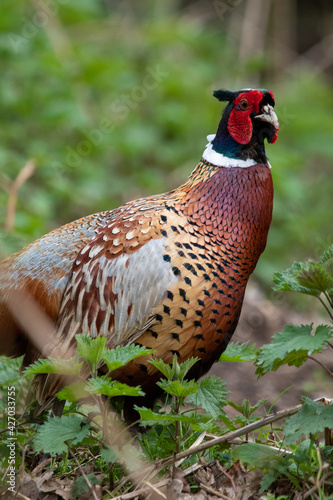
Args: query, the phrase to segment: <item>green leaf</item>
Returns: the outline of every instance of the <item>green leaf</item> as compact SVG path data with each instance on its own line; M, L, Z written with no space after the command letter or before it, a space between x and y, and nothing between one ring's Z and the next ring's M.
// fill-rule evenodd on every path
M263 475L263 476L260 483L260 487L259 494L261 494L267 490L275 480L276 478L276 476L274 470L271 470ZM275 500L275 495L274 498Z
M237 410L240 413L247 419L259 408L265 404L268 400L269 399L261 399L253 406L251 406L250 401L245 399L241 405L229 400L227 402L230 406Z
M102 449L100 453L101 453L102 458L108 463L114 463L118 460L118 456L115 453L112 447L108 446L106 446L106 447Z
M324 265L325 269L332 279L333 277L333 245L331 245L322 255L320 259L320 262ZM333 292L332 288L329 293Z
M303 435L314 434L318 432L322 432L325 428L333 428L333 405L326 406L314 401L307 397L303 397L304 402L300 411L295 415L287 419L284 426L285 440L286 444L294 443L295 441L300 439Z
M329 275L325 268L322 264L315 262L311 262L309 261L306 266L299 274L297 279L300 285L313 290L318 290L318 292L324 292L330 290L333 286L333 277Z
M284 271L274 273L273 278L274 285L273 289L277 291L292 291L304 293L314 295L318 295L318 292L315 293L310 289L305 288L300 285L297 280L297 275L302 271L303 267L302 263L294 262L291 267Z
M73 444L78 444L86 437L89 431L89 426L84 423L82 417L78 415L72 414L68 416L50 418L49 420L39 427L33 439L34 447L35 451L43 451L44 453L48 453L52 456L67 452L67 442L71 442Z
M81 476L76 478L73 484L72 489L72 498L77 498L81 495L82 495L86 492L88 492L89 488L86 480L85 477ZM89 480L92 485L96 485L100 483L101 481L96 477L94 473L90 473L86 474L86 476Z
M11 384L22 377L19 372L22 361L22 357L15 359L10 359L4 356L0 356L0 386L6 386Z
M169 366L171 365L165 363L162 359L153 359L149 361L151 362L150 363L162 373L168 380L172 380L172 366Z
M58 399L62 400L66 400L70 402L75 402L83 398L87 398L88 396L87 389L86 391L87 386L87 382L85 381L78 381L65 387L60 391L59 391L57 395Z
M177 359L177 355L174 355L173 359L173 363L171 366L165 363L160 359L156 359L150 360L150 363L156 368L169 380L177 380L182 381L186 375L192 367L200 358L191 358L180 364L179 364Z
M198 388L199 384L194 380L188 381L184 380L181 382L177 380L162 380L158 382L157 381L157 385L161 387L164 391L173 396L181 398L184 398L196 392Z
M150 409L143 407L139 407L136 405L133 407L139 412L141 419L140 425L145 426L149 425L153 425L157 423L161 425L168 425L175 422L181 422L193 424L197 424L197 418L184 415L180 414L175 415L158 413L154 412Z
M280 273L275 273L273 279L275 285L274 289L278 291L294 291L317 296L321 293L329 290L333 288L333 280L330 257L331 251L329 250L322 257L323 260L319 262L313 260L309 260L305 263L301 262L294 262L290 268Z
M91 392L95 394L101 394L105 395L109 397L124 396L145 396L144 392L138 387L132 387L127 385L110 379L110 378L99 377L97 378L90 378L87 382L87 386L86 391Z
M299 468L300 467L302 471L304 469L304 465L311 464L311 450L315 449L315 444L311 439L307 439L298 444L294 454L293 459Z
M328 264L327 263L332 261L333 263L333 244L332 244L324 251L320 258L320 262L324 264Z
M240 344L237 342L230 342L227 347L227 348L224 352L219 359L219 361L230 362L244 362L253 361L256 359L256 355L258 351L255 347L255 344L248 346L248 342Z
M225 425L225 427L231 430L236 430L237 428L235 424L234 418L233 420L229 419L226 415L220 414L219 417L220 421Z
M109 371L111 372L125 365L132 360L145 355L153 354L155 352L151 349L148 349L132 344L125 346L118 346L114 349L106 350L103 356L103 359L108 367Z
M209 413L215 419L223 413L222 407L227 404L227 396L229 392L226 389L226 383L218 377L210 376L205 378L201 381L196 394L189 397L189 401L193 402L195 404L199 405Z
M233 451L232 454L234 460L239 460L243 462L254 466L264 470L268 470L272 469L280 472L284 472L290 462L290 458L283 456L282 453L277 450L270 448L269 446L257 443L247 443L236 447Z
M38 359L32 364L24 370L24 375L26 376L34 374L43 373L56 373L66 375L79 376L83 363L78 361L77 357L73 357L69 359L55 358L51 358L45 359Z
M77 335L75 336L77 343L77 352L89 365L93 373L100 362L103 358L106 351L105 342L106 344L106 337L97 337L93 339L89 335L86 334L82 335Z
M271 343L263 345L259 352L256 363L257 369L255 373L261 376L268 372L277 370L281 365L286 364L299 367L306 361L308 356L315 352L321 352L325 347L327 343L333 335L332 329L326 325L319 325L313 333L313 324L296 326L292 325L286 325L282 331L274 335Z

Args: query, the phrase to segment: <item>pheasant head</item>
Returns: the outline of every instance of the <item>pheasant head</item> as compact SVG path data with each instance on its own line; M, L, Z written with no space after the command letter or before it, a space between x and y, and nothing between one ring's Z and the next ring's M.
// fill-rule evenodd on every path
M277 116L274 110L275 101L272 92L265 89L245 89L235 92L224 90L218 90L213 93L218 100L228 102L218 127L216 135L208 136L209 142L202 158L216 165L223 166L231 166L234 162L238 166L246 166L267 161L264 144L265 138L270 143L274 143L278 136L279 124Z

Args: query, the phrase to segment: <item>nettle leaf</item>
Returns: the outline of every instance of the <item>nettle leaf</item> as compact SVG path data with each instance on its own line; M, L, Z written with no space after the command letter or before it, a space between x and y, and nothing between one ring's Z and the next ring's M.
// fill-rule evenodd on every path
M332 288L333 288L333 277L328 273L323 264L312 261L309 261L306 266L299 274L297 278L300 285L313 290L317 290L319 292L324 292Z
M258 350L257 351L254 344L248 346L248 342L240 344L237 342L232 342L228 344L227 348L224 352L219 359L219 361L236 362L243 362L254 361L256 358Z
M158 382L157 381L157 385L161 387L164 391L173 396L181 398L184 398L196 392L198 388L199 384L194 380L188 381L184 380L181 382L177 380L162 380Z
M200 358L191 358L180 364L178 362L177 357L178 356L174 355L173 360L173 364L170 366L169 364L165 363L160 359L150 360L150 363L156 368L169 380L176 380L183 381L186 375L192 367Z
M19 372L22 361L22 357L15 359L10 359L4 356L0 356L0 385L5 386L9 385L17 380L21 378L21 376Z
M230 392L226 390L226 384L222 379L215 377L211 376L203 379L200 384L198 388L196 393L187 399L197 405L199 405L209 413L213 418L217 418L219 416L223 413L222 407L227 404L227 396Z
M126 384L123 384L109 378L101 377L96 378L90 378L87 382L87 386L86 391L96 394L101 394L105 395L109 397L124 396L145 396L144 392L138 387L131 387Z
M136 405L133 407L139 412L141 419L140 425L145 426L149 425L153 425L157 423L161 425L168 425L175 422L182 422L192 424L194 425L197 424L197 416L193 416L193 417L181 414L174 415L170 414L163 414L154 412L150 409L143 407L139 407Z
M287 419L284 426L285 442L288 444L293 443L301 438L305 434L314 434L318 432L322 432L325 428L333 428L333 405L324 406L324 405L314 401L307 397L303 397L304 402L300 411L295 415Z
M239 460L244 463L249 464L264 470L276 470L280 472L285 472L290 462L290 458L283 456L281 452L266 445L255 443L247 443L236 447L232 452L232 456L234 460Z
M332 244L324 251L320 258L320 262L324 263L325 264L329 262L333 262L333 244Z
M298 444L294 454L293 459L299 468L302 470L311 464L311 452L315 447L316 446L314 442L310 439L307 439Z
M105 342L106 344L106 337L97 337L93 339L89 335L86 334L82 335L77 335L75 336L77 343L77 352L89 365L93 369L99 364L103 357L106 351Z
M73 498L77 498L82 495L89 490L89 487L87 483L87 479L85 478L88 478L90 483L94 485L100 484L101 480L96 477L94 473L88 473L85 477L81 476L76 478L73 484L71 492L73 497Z
M264 474L262 478L260 483L260 487L259 494L261 494L267 490L275 480L276 479L276 475L274 470L270 470L270 471ZM279 497L280 499L281 500L281 497ZM268 497L263 497L266 498ZM287 497L282 497L285 498Z
M111 463L115 463L118 459L118 457L114 450L111 446L105 445L107 446L100 451L101 455L105 462Z
M169 366L171 365L165 363L162 359L154 359L150 360L150 363L156 368L169 380L173 379L172 378L171 374L172 372L172 366Z
M106 350L103 355L103 359L105 362L110 372L111 372L125 365L132 360L142 356L155 353L152 349L148 349L133 344L121 347L119 346L111 350Z
M58 399L62 400L66 400L70 402L75 402L83 398L87 398L88 394L86 389L87 385L86 381L79 381L72 384L70 384L65 387L60 391L57 394Z
M273 278L274 285L273 289L277 291L294 291L316 296L320 294L319 290L310 288L303 286L299 283L298 278L299 274L304 270L306 264L299 262L294 262L290 268L280 273L274 273Z
M333 262L331 246L323 255L319 261L315 261L311 259L304 263L302 262L294 262L290 268L280 273L275 273L273 279L275 285L274 289L278 291L294 291L312 295L319 297L320 293L328 291L333 288Z
M49 453L52 456L67 452L67 442L74 444L80 443L87 435L89 431L89 426L85 424L82 417L76 414L72 414L68 416L50 418L49 420L39 427L33 439L35 452L41 451L45 453Z
M308 356L316 352L321 352L326 346L333 334L333 330L327 325L319 325L313 333L313 324L296 326L292 325L286 325L282 331L274 335L271 343L263 345L259 352L255 363L257 367L256 374L262 376L269 371L276 371L281 365L286 364L293 366L299 367L306 361Z
M242 404L240 405L232 401L228 400L227 403L228 404L237 411L243 415L247 419L258 409L265 404L268 400L267 398L263 398L265 399L261 399L254 405L252 407L249 400L244 400Z
M333 278L333 245L331 245L322 255L320 259L320 261L324 266L328 274Z
M51 358L45 359L38 359L32 364L24 370L24 375L26 376L34 374L43 373L56 373L66 375L78 376L80 374L83 363L79 361L77 357L73 357L69 359L55 358Z

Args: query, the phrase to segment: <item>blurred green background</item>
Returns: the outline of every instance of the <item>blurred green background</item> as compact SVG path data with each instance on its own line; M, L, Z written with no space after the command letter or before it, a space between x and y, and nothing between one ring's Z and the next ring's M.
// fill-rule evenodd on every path
M278 143L267 147L275 188L274 216L267 247L256 271L256 278L268 289L271 285L272 273L290 265L293 261L316 255L331 242L333 137L333 5L332 1L290 0L137 1L95 0L1 0L0 33L0 58L1 64L0 97L1 120L0 139L0 256L5 257L53 228L87 214L113 208L130 199L169 190L183 182L198 162L206 143L206 135L216 131L222 109L221 104L212 97L212 90L220 88L236 89L260 86L273 90L281 126ZM19 189L13 224L8 213L8 202L13 200L14 180L30 159L36 166L34 173Z

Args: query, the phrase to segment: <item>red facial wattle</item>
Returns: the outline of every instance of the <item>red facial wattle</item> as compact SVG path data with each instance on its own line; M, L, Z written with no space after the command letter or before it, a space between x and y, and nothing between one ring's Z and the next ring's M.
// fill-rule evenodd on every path
M273 137L270 142L272 144L274 144L278 138L277 130L278 131L280 129L277 129Z
M260 90L253 90L251 91L240 93L234 101L232 111L231 111L228 123L228 130L232 138L239 144L248 144L251 140L253 132L253 126L251 116L252 112L258 114L260 105L264 95ZM280 128L277 128L272 138L269 142L274 143L278 137L277 132ZM273 94L270 90L269 94L273 101L273 103L275 102ZM244 109L244 103L248 106Z
M262 92L255 90L249 92L245 92L238 95L234 102L234 106L231 112L228 124L228 130L233 139L240 144L248 144L250 141L252 136L253 128L252 122L250 116L252 112L258 113L260 103L263 98ZM246 100L249 105L248 109L245 111L240 108L240 104L242 100Z

